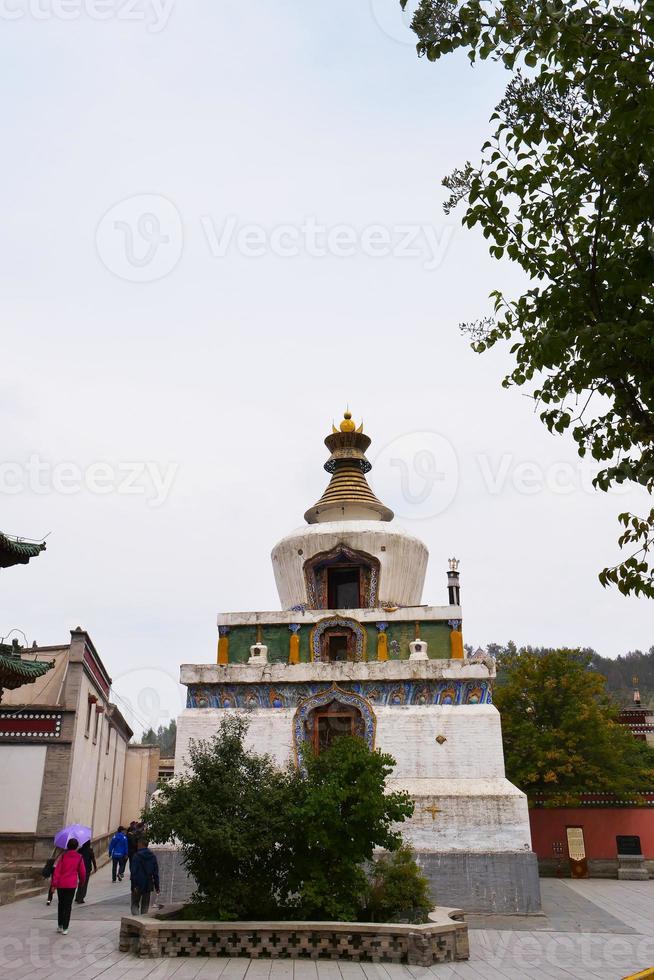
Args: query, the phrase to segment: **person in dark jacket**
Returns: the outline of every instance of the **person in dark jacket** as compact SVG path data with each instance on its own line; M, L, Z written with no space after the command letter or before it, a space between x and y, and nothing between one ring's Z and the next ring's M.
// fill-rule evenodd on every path
M130 871L131 872L133 857L137 850L137 847L139 835L136 821L131 821L126 834L128 842L128 856Z
M86 841L79 849L79 852L84 862L86 874L84 881L79 883L75 900L76 904L84 904L85 898L87 892L90 874L97 871L97 865L95 855L92 847L90 841Z
M149 848L147 839L141 838L138 842L138 848L132 860L131 875L131 915L144 915L148 913L152 892L159 894L160 887L158 863L156 857Z
M123 880L128 854L128 839L122 826L119 826L117 831L112 837L108 847L108 853L112 860L112 882L121 881Z

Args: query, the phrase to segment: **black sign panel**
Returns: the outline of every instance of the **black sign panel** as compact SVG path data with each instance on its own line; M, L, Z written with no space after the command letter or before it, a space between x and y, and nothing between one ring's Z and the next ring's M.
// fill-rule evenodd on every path
M620 855L641 855L642 853L640 838L639 836L623 835L616 836L617 852Z

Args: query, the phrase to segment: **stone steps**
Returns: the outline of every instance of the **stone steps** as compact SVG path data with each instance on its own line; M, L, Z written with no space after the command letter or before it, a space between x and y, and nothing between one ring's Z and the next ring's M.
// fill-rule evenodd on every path
M0 871L0 907L17 901L44 893L49 888L49 880L41 877L40 872L33 867L23 867L18 870L6 871Z

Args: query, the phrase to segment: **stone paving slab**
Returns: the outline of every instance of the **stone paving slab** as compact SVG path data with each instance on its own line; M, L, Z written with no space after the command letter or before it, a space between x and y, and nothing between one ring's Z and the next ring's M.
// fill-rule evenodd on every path
M654 965L654 882L622 882L602 879L579 881L543 879L545 916L502 917L502 923L475 923L470 933L471 958L467 963L441 964L428 968L386 964L359 964L346 962L256 961L240 958L152 961L143 961L118 951L119 920L129 909L129 882L111 884L109 869L103 868L91 879L86 906L74 907L70 933L67 937L56 934L56 907L46 908L44 896L0 907L0 980L433 980L572 980L620 980L630 974Z
M470 930L481 929L538 932L629 934L637 934L637 929L618 918L605 908L592 902L585 895L570 888L570 882L556 879L541 879L542 913L537 915L519 916L468 914L466 920Z

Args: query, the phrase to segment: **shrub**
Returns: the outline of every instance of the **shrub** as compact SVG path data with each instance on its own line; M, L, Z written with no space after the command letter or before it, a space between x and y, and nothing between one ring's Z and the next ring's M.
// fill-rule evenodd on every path
M355 920L365 902L367 884L364 863L371 860L376 847L392 851L401 846L401 836L394 827L413 813L414 804L405 792L385 793L386 781L395 763L390 755L370 751L361 739L340 737L326 753L304 756L305 774L294 768L278 769L270 757L245 749L246 719L226 717L213 740L191 744L189 774L162 786L159 797L146 814L147 831L153 842L177 842L198 889L192 899L198 916L223 920L240 919L301 918Z
M381 855L374 863L369 875L364 914L370 921L385 922L403 921L416 922L423 922L427 920L427 915L434 905L428 880L422 873L415 860L413 849L405 842L396 852Z

